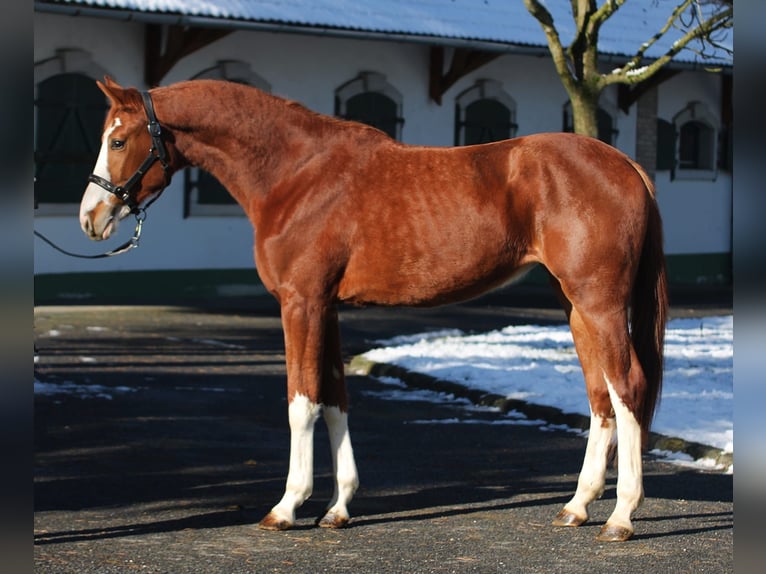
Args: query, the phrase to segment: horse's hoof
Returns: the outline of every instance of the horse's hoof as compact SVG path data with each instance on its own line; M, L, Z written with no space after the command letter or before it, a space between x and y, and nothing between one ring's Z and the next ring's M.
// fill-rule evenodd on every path
M283 531L292 528L293 524L291 521L281 518L271 512L259 522L258 527L259 529L273 531Z
M630 528L618 525L611 525L607 522L601 529L596 538L597 541L606 542L619 542L626 541L632 537L634 530Z
M581 517L565 509L562 509L553 520L552 524L555 526L574 527L579 526L586 522L587 517Z
M347 526L349 522L349 517L345 516L338 515L333 513L329 513L324 516L315 523L320 527L325 528L339 529Z

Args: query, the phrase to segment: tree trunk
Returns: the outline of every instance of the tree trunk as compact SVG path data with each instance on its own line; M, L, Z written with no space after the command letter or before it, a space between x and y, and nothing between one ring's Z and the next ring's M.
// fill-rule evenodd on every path
M590 93L580 88L572 91L569 95L572 109L574 132L579 134L597 138L598 134L597 112L599 95Z

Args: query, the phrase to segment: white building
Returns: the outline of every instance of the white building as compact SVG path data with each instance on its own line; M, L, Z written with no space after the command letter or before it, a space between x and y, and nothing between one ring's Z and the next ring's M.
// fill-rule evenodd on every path
M522 0L323 0L319 1L35 0L36 190L35 229L71 251L96 254L129 238L133 227L126 219L117 238L105 244L90 242L78 227L77 208L99 146L105 102L94 81L108 75L123 85L144 88L199 77L219 77L248 83L301 102L318 112L368 119L407 143L445 146L501 137L567 129L567 97L551 62L539 24L525 10ZM666 73L638 91L612 87L600 99L602 138L639 160L655 176L664 223L670 276L673 283L728 283L731 279L732 224L731 123L731 63L721 56L718 71L710 72L690 50L679 54ZM247 219L205 175L192 170L177 173L160 200L150 208L139 248L116 258L89 260L64 256L37 239L35 245L36 291L40 297L97 295L100 289L136 289L148 279L195 295L212 286L224 293L258 291L252 253L253 231ZM600 45L604 67L615 67L657 31L676 2L631 0L603 28ZM548 1L558 25L570 19L568 0Z

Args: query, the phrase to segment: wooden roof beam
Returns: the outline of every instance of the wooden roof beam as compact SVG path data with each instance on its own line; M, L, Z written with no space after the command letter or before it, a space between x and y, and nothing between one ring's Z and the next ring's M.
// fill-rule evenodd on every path
M441 106L443 94L461 78L499 57L502 53L484 51L468 48L454 48L449 68L446 73L444 72L445 50L444 46L432 46L430 50L429 95L434 102Z
M144 78L146 85L150 87L157 86L174 65L184 57L230 34L234 30L218 28L214 29L157 24L147 24L145 34L145 51Z

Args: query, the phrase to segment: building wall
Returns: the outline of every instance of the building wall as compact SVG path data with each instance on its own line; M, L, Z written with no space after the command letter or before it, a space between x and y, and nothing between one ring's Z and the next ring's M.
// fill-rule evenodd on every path
M440 107L428 97L429 48L425 45L253 32L237 31L181 60L163 79L162 84L185 80L223 60L242 60L271 85L273 93L297 100L318 112L333 114L335 89L364 71L381 72L403 95L404 124L401 137L406 143L429 145L452 145L454 137L454 98L480 78L499 80L517 105L518 135L562 129L562 109L567 98L549 59L506 54L460 80L445 93ZM145 224L140 248L120 257L90 261L64 257L38 241L35 245L35 274L52 273L190 269L252 269L252 228L244 216L183 217L183 173L177 173L161 199L152 206ZM88 51L94 60L120 83L143 88L144 29L142 24L36 13L35 18L35 62L39 62L54 55L60 48L78 48ZM730 251L730 182L724 174L715 182L672 182L660 171L657 178L658 194L665 219L668 253L720 253ZM35 228L71 250L96 254L129 238L133 227L129 219L124 220L118 236L106 245L89 241L79 229L75 205L71 213L58 215L35 214ZM690 99L708 98L715 109L717 83L712 75L683 73L659 88L658 116L671 116ZM626 114L617 110L615 89L608 90L601 101L617 120L617 146L633 157L636 150L636 105Z
M656 178L657 193L665 224L666 243L669 253L677 255L731 253L732 177L730 172L718 170L713 179L683 179L677 171L675 178L671 180L671 171L657 171ZM681 74L672 78L660 86L658 93L658 117L669 121L691 101L703 102L712 115L720 122L721 80L720 76L702 71Z

